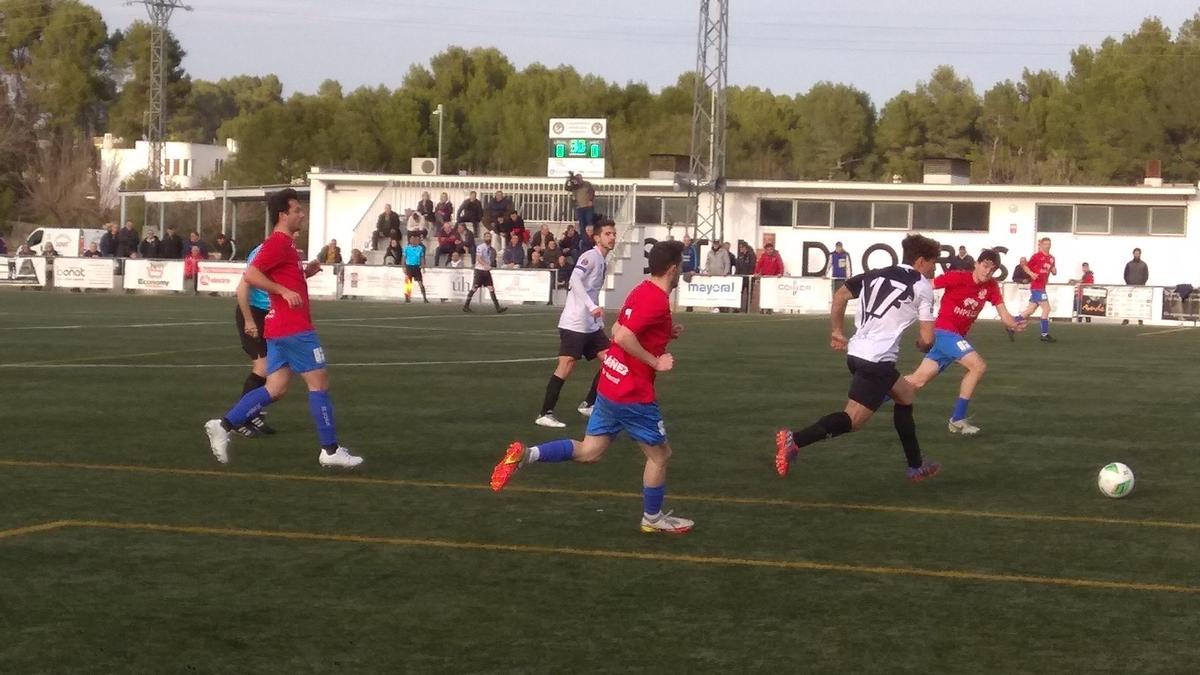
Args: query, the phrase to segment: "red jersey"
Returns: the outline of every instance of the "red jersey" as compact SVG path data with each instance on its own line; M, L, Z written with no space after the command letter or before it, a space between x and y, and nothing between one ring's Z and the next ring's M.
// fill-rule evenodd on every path
M282 296L273 293L269 294L271 308L266 316L264 326L264 339L276 339L313 330L306 279L299 254L290 235L276 231L265 240L251 263L272 281L300 294L303 301L299 307L291 308Z
M997 280L990 278L982 283L976 282L972 271L948 271L933 280L933 288L945 290L935 324L935 329L946 330L965 337L985 305L988 301L994 306L1003 305L1003 300Z
M617 318L617 323L632 331L643 348L656 357L665 353L668 342L672 339L673 324L668 294L652 282L647 279L630 292ZM614 403L624 404L656 402L654 386L656 372L652 367L626 353L615 341L608 350L602 365L602 373L597 392Z
M1039 251L1032 256L1028 261L1027 266L1037 275L1032 281L1030 285L1031 290L1045 290L1051 271L1056 265L1054 256L1042 253Z

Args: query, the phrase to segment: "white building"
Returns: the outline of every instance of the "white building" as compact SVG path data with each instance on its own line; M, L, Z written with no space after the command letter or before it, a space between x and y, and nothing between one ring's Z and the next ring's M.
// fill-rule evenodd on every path
M203 180L221 169L231 156L237 154L237 142L229 138L224 145L211 145L166 141L163 151L164 172L162 188L199 188ZM117 148L119 141L110 134L105 134L99 144L100 152L100 183L102 204L106 207L114 206L118 200L118 191L122 182L134 174L148 169L150 161L150 144L140 139L133 148Z

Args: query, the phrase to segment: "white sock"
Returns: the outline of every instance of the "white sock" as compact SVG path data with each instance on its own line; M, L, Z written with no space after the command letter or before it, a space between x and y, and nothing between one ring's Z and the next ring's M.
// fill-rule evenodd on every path
M535 462L539 461L540 457L540 451L538 446L534 446L527 449L526 453L525 462Z

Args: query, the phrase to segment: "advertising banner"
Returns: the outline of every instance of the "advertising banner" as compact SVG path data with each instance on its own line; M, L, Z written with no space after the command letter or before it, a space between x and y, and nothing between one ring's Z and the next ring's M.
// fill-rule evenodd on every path
M507 304L519 304L525 302L549 303L553 272L546 270L493 269L492 276L499 302Z
M759 286L759 308L781 311L794 311L804 313L828 313L832 299L832 285L830 279L807 277L763 277L758 280Z
M680 280L677 305L687 307L718 308L740 308L742 303L742 295L743 277L737 276L721 276L715 277L695 275L690 281Z
M135 259L124 261L124 289L133 290L184 291L184 262L180 260L142 260Z
M0 284L16 286L42 286L46 285L47 269L46 259L39 257L6 258L6 268L0 276Z
M199 265L197 281L197 292L206 292L235 293L240 282L246 266L246 263L230 262L215 262L201 261Z

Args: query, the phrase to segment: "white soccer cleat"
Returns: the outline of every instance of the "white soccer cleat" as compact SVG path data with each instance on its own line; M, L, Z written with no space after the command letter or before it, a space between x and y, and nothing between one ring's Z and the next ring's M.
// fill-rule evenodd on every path
M204 427L210 443L210 450L219 463L223 464L227 464L229 460L228 449L230 438L229 432L224 429L220 419L213 419L205 423Z
M540 416L535 420L535 424L545 427L558 428L563 428L567 426L566 424L559 420L557 418L553 413L547 413Z
M588 405L586 401L579 403L579 405L576 410L582 415L586 417L591 417L593 410L593 405Z
M965 418L961 420L950 420L948 423L948 430L954 434L960 434L970 436L975 435L981 430L976 426L972 425L968 419Z
M335 453L330 454L323 450L319 451L319 462L321 466L326 467L353 468L358 466L363 462L363 458L353 455L345 448L339 446Z
M692 530L695 523L691 520L673 516L671 510L665 513L661 512L653 516L644 514L641 523L641 532L646 533L684 534Z

